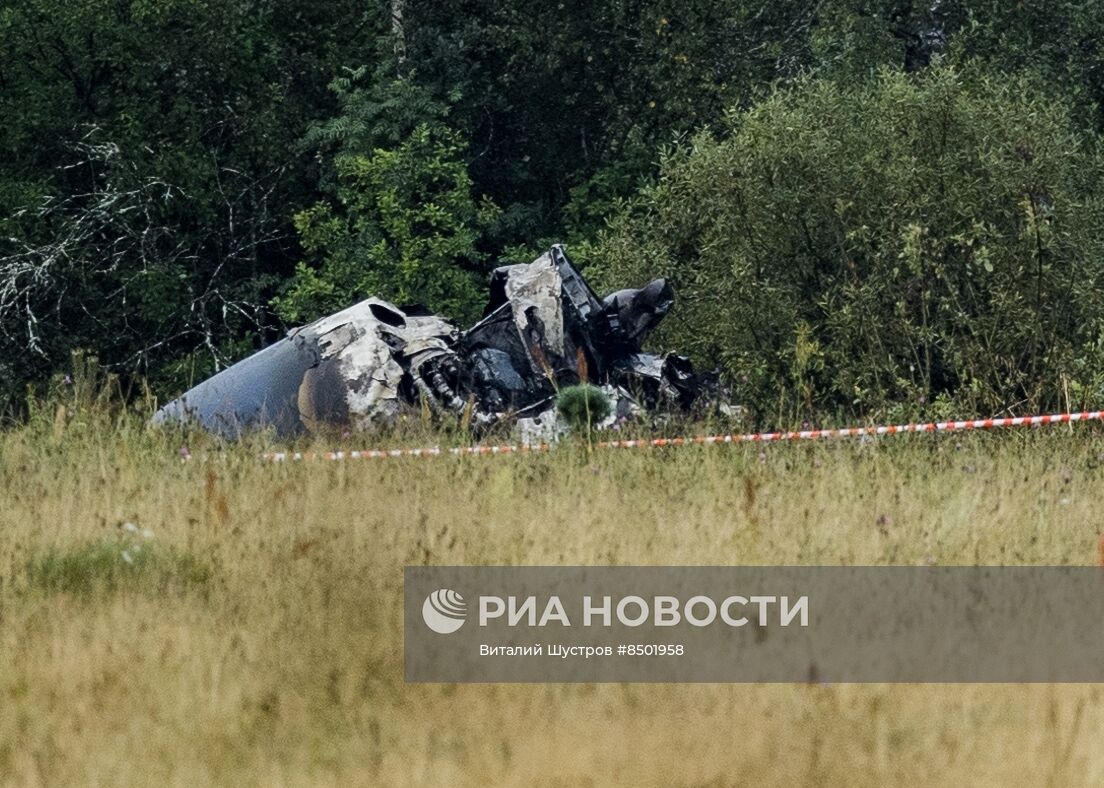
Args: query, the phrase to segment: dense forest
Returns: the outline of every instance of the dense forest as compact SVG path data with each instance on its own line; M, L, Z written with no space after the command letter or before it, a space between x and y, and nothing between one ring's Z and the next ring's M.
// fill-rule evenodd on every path
M28 394L67 374L73 351L92 352L128 386L172 395L300 323L369 295L425 304L462 322L480 313L486 276L495 265L529 260L552 242L564 242L597 286L610 289L664 275L674 282L680 302L656 342L691 350L697 362L724 370L738 399L764 422L901 412L1017 410L1104 403L1104 4L1096 0L679 0L564 0L374 0L4 0L0 14L0 411L15 417Z

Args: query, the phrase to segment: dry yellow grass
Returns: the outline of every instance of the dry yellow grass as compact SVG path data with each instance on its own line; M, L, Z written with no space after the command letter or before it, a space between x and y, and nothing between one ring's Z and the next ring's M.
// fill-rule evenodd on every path
M257 445L221 451L212 443L191 446L195 459L181 462L178 437L149 434L125 418L116 433L103 420L75 417L0 434L0 778L13 785L164 784L667 785L1104 784L1104 696L1099 686L405 685L402 679L401 568L408 564L683 564L1092 563L1097 560L1104 443L1091 428L997 435L896 437L878 443L684 449L527 457L450 458L272 466L257 462ZM142 580L86 593L56 589L27 570L52 555L76 555L89 543L113 544L127 521L151 532L166 573L182 555L209 568L209 576L177 584Z

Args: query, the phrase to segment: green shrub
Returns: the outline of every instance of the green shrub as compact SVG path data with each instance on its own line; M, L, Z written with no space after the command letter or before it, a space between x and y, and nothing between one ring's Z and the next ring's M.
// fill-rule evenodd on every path
M462 159L463 145L458 135L441 125L420 124L399 147L341 154L335 160L338 183L336 201L323 201L296 215L295 222L303 248L318 262L314 267L301 262L283 297L276 302L277 310L288 320L305 321L342 308L368 296L378 296L400 304L418 302L462 323L476 319L483 299L478 282L483 259L476 244L497 211L491 203L473 198L471 181Z
M562 388L557 398L557 410L572 429L589 431L595 425L603 421L611 414L611 404L609 398L600 388L589 384L583 384Z
M888 71L855 86L810 79L728 117L725 127L664 153L660 178L633 198L591 250L591 271L609 288L669 276L678 292L677 319L665 322L658 341L691 351L703 363L720 365L730 376L738 398L767 422L788 421L830 412L851 417L890 409L921 411L937 400L965 412L1099 404L1104 394L1104 306L1099 285L1104 267L1104 163L1099 140L1076 126L1068 106L1028 76L995 78L935 67L918 77Z

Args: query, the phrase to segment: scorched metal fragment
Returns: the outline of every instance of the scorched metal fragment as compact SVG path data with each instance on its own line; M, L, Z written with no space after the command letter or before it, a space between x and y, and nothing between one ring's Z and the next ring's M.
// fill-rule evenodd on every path
M688 359L672 354L660 356L642 351L641 344L672 307L675 295L666 280L659 279L638 290L622 290L601 299L589 286L559 245L531 263L497 268L491 276L490 299L482 320L464 332L420 307L399 307L374 297L288 333L287 337L204 381L156 412L154 424L193 423L226 437L237 437L247 430L272 427L283 438L330 427L364 429L388 423L405 408L423 403L440 412L460 413L469 408L473 424L485 426L508 419L549 423L557 389L586 380L605 386L618 404L615 414L658 409L686 410L721 395L715 376L695 373Z

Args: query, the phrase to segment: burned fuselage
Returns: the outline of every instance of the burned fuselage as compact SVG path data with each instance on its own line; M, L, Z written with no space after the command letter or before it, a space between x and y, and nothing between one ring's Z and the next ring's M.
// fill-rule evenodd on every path
M695 373L688 359L676 355L658 356L643 351L640 345L673 305L673 291L664 279L637 290L622 290L600 299L558 245L532 263L499 268L492 273L489 302L482 320L462 333L450 322L416 307L399 308L375 297L288 333L287 337L204 381L156 412L154 424L192 423L229 438L248 430L270 427L284 437L331 428L366 429L387 424L405 408L425 405L439 412L467 413L475 426L488 426L511 418L534 418L553 410L557 388L585 381L600 384L637 409L690 409L699 399L716 395L715 377Z

